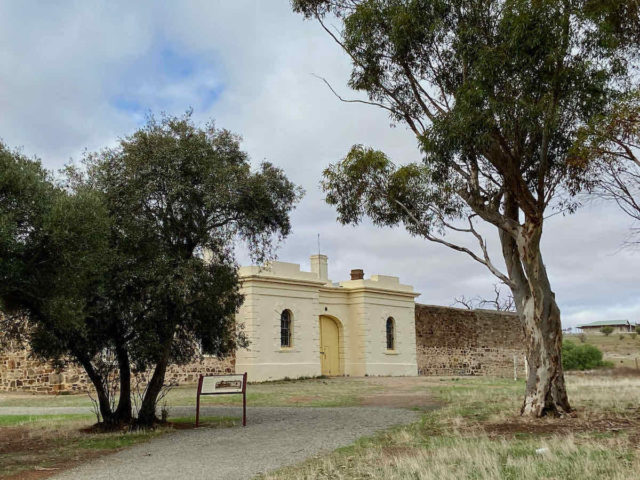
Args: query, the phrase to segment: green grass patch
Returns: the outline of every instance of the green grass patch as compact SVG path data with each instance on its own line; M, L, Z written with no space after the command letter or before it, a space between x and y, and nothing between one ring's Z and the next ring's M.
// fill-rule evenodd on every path
M0 427L17 426L22 426L46 423L49 424L63 424L70 421L88 420L89 421L96 418L93 414L53 414L51 415L0 415Z
M161 429L155 430L131 432L116 434L94 434L84 437L77 438L74 442L77 448L93 450L110 450L119 449L131 446L135 444L147 441L164 433Z
M200 416L200 425L209 428L226 428L241 424L241 417L219 416ZM177 418L170 417L168 422L181 425L195 425L195 416L190 416L186 417L175 417Z

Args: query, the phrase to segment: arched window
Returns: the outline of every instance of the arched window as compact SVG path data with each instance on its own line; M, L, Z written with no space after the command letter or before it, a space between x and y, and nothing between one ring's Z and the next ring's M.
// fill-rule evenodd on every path
M292 347L292 315L290 310L283 310L281 314L281 347Z
M395 330L394 319L390 316L386 321L386 344L388 350L395 350Z

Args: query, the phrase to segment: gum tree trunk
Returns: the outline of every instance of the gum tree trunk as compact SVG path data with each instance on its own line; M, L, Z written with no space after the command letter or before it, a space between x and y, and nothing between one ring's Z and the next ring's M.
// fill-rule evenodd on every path
M562 340L561 315L550 284L540 250L540 240L542 232L542 222L526 221L515 240L511 234L501 231L500 235L503 253L509 277L513 283L512 290L517 310L522 322L527 350L528 371L525 396L521 410L521 415L538 418L548 415L561 416L572 411L567 395L561 356ZM505 213L514 220L518 221L518 208L506 201Z
M562 335L560 316L560 311L553 297L553 292L545 285L538 282L532 282L534 287L538 291L525 300L522 316L527 346L528 373L525 397L520 413L525 416L540 417L547 415L560 416L570 412L571 408L567 396L561 357Z

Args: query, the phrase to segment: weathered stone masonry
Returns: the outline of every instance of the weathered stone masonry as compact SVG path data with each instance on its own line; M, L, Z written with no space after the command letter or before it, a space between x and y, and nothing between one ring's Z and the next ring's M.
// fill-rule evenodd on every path
M522 375L524 371L524 333L518 316L514 313L501 312L486 310L469 310L438 306L416 304L415 314L418 373L422 375L478 375L514 377L514 356L517 363L517 375Z
M447 307L416 304L415 317L418 374L455 376L464 375L479 375L513 377L513 363L516 356L519 377L523 373L524 345L523 331L516 314L483 310L469 310ZM32 359L24 348L0 353L0 391L17 391L51 393L88 391L91 387L83 368L71 366L58 373L51 365ZM235 358L220 359L213 357L206 357L201 360L182 366L171 366L167 373L167 380L185 384L196 383L199 373L233 373L235 369Z
M71 365L67 366L63 371L57 371L48 363L41 362L30 357L28 351L24 349L16 349L0 353L0 391L19 391L39 393L86 392L92 389L91 383L82 367ZM183 366L173 365L168 368L166 375L166 381L181 384L196 383L199 373L218 374L234 373L236 360L232 357L221 359L214 357L205 357L200 361L196 361Z

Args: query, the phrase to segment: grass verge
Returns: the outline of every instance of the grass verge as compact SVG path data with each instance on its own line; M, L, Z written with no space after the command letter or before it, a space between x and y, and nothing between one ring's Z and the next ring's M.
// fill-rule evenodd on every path
M77 465L87 460L117 451L162 435L175 429L194 428L195 417L170 418L170 423L166 426L147 431L100 433L89 433L89 428L96 418L91 415L72 414L68 415L0 415L0 480L42 478ZM215 428L230 427L239 424L240 419L233 417L202 417L202 427Z
M576 418L532 420L523 419L516 415L524 388L523 382L481 378L433 379L429 388L444 405L441 409L424 414L419 422L384 432L327 455L263 476L263 480L321 479L459 480L463 479L484 480L507 479L520 480L582 478L626 480L639 477L640 465L637 450L640 439L640 424L638 402L640 395L640 379L583 378L570 376L568 382L572 403L578 409Z
M318 378L297 380L275 381L248 385L247 396L248 404L255 407L288 406L337 407L358 405L360 396L380 392L383 388L366 378L346 378ZM0 393L0 407L87 407L87 411L91 411L92 405L87 394L69 395L29 395L22 393ZM169 406L195 406L196 398L196 385L188 385L173 388L163 400ZM223 395L221 396L203 396L200 402L204 405L242 405L242 395Z

